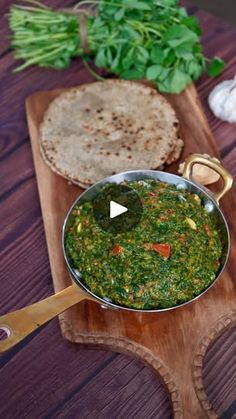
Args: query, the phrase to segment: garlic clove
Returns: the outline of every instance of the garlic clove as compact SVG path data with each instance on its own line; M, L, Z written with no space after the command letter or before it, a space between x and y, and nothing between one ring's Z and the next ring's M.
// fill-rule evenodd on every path
M209 167L197 163L193 165L192 176L193 180L202 185L208 185L214 183L218 181L220 177L220 175L212 169L208 168ZM185 162L183 162L179 165L178 172L178 173L182 174L183 172ZM204 153L203 156L206 157L210 157L208 154ZM220 161L216 158L212 158L212 157L210 158L214 160L218 162Z
M227 80L222 82L215 87L210 94L208 98L208 102L211 109L214 114L219 118L227 122L236 123L236 77L232 80Z

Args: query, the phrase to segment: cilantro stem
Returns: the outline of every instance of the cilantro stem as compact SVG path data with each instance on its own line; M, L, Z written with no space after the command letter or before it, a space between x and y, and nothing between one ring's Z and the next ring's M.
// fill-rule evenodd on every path
M59 47L50 53L39 55L38 55L34 58L30 59L23 64L23 65L18 67L15 71L16 72L18 72L28 67L33 64L40 63L40 61L44 59L45 61L45 57L47 60L48 58L54 56L52 55L58 54L58 52L64 49L64 45L60 45Z
M20 40L21 45L33 43L34 41L38 42L39 41L47 41L47 42L51 40L62 40L70 37L66 34L57 34L53 35L54 34L47 36L43 35L39 37L32 37L28 39ZM14 46L14 43L13 44Z
M24 0L24 2L34 4L37 6L47 10L51 10L50 8L41 2L37 0Z
M101 81L105 80L105 78L101 76L97 73L89 66L88 62L84 59L83 58L83 63L86 68L91 75L97 80Z

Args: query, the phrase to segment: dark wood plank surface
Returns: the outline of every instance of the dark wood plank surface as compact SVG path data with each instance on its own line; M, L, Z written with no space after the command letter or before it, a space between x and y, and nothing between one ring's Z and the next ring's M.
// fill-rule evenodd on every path
M0 358L1 373L0 390L1 397L0 418L91 418L171 418L171 409L167 395L160 382L153 372L139 362L122 355L110 352L86 350L62 340L57 321L53 321ZM32 158L25 117L24 102L26 97L37 90L72 86L92 79L85 71L80 60L75 60L69 70L60 72L31 68L19 74L12 73L15 64L9 49L8 40L4 38L8 33L4 16L11 2L3 0L0 7L0 138L0 154L1 246L1 287L0 314L17 309L49 295L53 292L51 277ZM213 132L225 166L236 177L236 135L235 126L217 120L211 113L207 104L207 97L211 89L220 79L233 77L236 71L236 30L204 12L190 6L190 11L195 13L199 18L203 29L203 41L205 53L209 55L218 54L227 61L227 66L222 78L215 80L203 76L197 85L209 123ZM236 417L236 328L231 328L208 351L204 367L204 379L207 392L219 416L226 419ZM64 6L72 3L53 0L47 3L51 5Z
M236 26L236 5L235 0L223 0L225 1L219 0L191 0L194 4L201 8L210 12L230 22Z

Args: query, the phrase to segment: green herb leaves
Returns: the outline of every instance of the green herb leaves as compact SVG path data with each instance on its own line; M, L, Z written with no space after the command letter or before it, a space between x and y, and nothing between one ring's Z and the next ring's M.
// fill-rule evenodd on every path
M167 88L168 89L164 89L164 91L170 91L177 94L181 92L185 87L187 85L191 82L191 78L188 74L181 70L177 68L173 69L165 80L165 84ZM162 89L161 85L159 89Z
M161 92L180 93L190 83L201 75L206 66L200 43L200 28L196 17L188 16L185 9L177 5L177 0L99 0L98 5L98 15L87 17L87 41L91 55L94 59L97 67L106 68L124 79L140 79L145 78L152 81ZM79 21L76 16L51 10L46 8L11 6L9 17L10 27L13 31L12 46L15 50L15 56L26 61L17 70L23 69L33 64L60 69L66 68L70 63L72 57L79 56L88 57L83 51L80 45L80 36ZM216 56L208 65L208 75L216 76L224 69L224 62Z
M219 75L222 71L224 68L224 61L218 57L214 57L210 63L210 64L208 68L208 73L211 77L215 77Z
M164 42L166 42L170 47L174 48L184 44L193 45L197 42L198 42L199 38L196 33L191 30L188 28L180 24L176 25L174 25L169 28L163 37Z
M151 8L146 2L137 0L127 0L124 2L124 6L128 7L134 10L134 9L141 10L146 10L150 11L151 9Z
M152 63L157 64L162 64L165 58L165 55L163 47L160 45L162 44L154 43L151 50L150 54L150 58L152 62Z
M97 67L106 67L107 63L107 59L105 53L105 48L100 48L95 58L95 63Z
M147 68L146 74L146 78L149 80L156 80L163 71L164 69L161 65L155 64L156 65L151 65L151 66Z

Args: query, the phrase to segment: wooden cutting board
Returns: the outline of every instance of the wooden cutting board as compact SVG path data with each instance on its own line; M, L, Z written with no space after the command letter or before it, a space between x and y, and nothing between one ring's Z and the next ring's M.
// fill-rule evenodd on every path
M195 419L208 417L217 418L203 388L202 371L203 358L209 345L226 329L236 324L236 315L235 306L236 288L234 278L236 256L235 251L236 223L234 198L231 192L222 199L221 207L230 226L232 243L230 256L226 269L218 282L203 296L189 305L164 313L137 313L106 308L95 302L84 301L63 313L59 317L63 337L73 342L96 346L131 354L140 358L160 374L169 392L175 418ZM64 262L61 247L61 237L63 220L70 206L83 190L73 185L53 172L46 166L41 157L38 143L39 127L48 104L63 90L56 90L36 93L28 98L26 104L27 115L39 192L55 293L70 285L71 281ZM180 120L182 134L185 144L182 160L192 152L205 152L213 156L217 156L216 146L201 106L195 87L192 85L180 95L168 95L168 98L174 107ZM167 171L176 172L176 166L172 165Z

